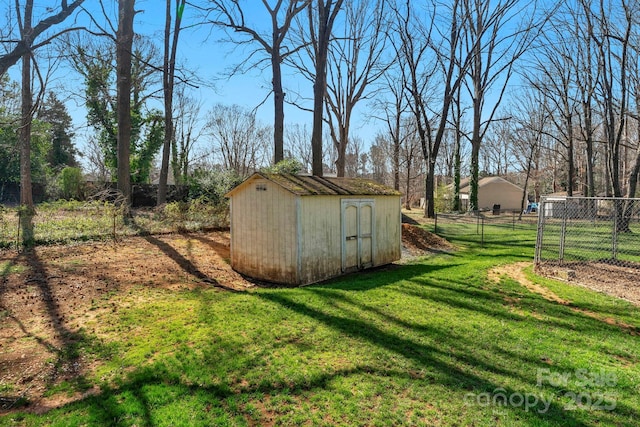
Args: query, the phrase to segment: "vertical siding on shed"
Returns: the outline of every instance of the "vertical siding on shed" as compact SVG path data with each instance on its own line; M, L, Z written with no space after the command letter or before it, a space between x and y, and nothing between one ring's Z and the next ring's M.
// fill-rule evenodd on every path
M296 213L295 196L270 181L257 179L248 184L246 189L235 194L232 199L232 229L231 233L232 255L231 263L233 268L241 273L259 279L289 284L298 284L297 271ZM255 190L258 185L263 186L267 191Z
M341 234L340 196L323 196L306 196L300 198L300 253L301 258L300 273L300 284L311 283L340 275L342 271Z
M337 276L342 273L342 244L341 201L345 196L307 196L300 198L300 277L300 284L306 284ZM401 231L400 196L361 196L362 199L374 200L375 228L375 237L373 243L373 266L388 264L401 258ZM352 199L359 199L355 197L346 197Z
M375 227L374 260L374 266L384 265L400 259L401 255L401 227L400 196L374 196L376 222Z

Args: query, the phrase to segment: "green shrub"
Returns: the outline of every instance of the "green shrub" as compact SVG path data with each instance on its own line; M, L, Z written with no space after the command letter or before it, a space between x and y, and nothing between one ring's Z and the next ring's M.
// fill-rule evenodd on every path
M242 177L232 170L226 170L219 168L201 169L195 171L187 181L189 188L189 198L192 200L201 199L208 203L215 205L224 205L229 203L224 196L227 192L243 181Z
M453 208L453 191L448 186L443 184L439 184L436 191L435 195L434 206L436 212L443 213L447 213L452 212Z
M272 166L266 167L261 169L261 171L266 173L289 174L296 174L300 173L303 169L303 164L294 158L288 158L282 160L276 164Z
M65 199L69 199L82 200L84 197L84 190L85 184L81 169L76 167L65 167L60 173L59 177L61 196Z

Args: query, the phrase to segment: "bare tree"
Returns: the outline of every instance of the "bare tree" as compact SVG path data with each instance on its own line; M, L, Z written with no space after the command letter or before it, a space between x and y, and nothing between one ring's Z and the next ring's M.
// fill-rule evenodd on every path
M164 43L163 82L164 116L164 122L165 126L161 165L157 198L157 205L163 205L166 201L168 172L169 172L169 161L172 142L175 138L174 130L173 109L173 102L176 58L179 36L181 28L182 17L186 2L186 0L173 0L176 9L175 18L172 26L171 9L172 0L166 0Z
M582 40L581 46L577 46L574 53L577 93L582 112L579 116L581 135L585 146L586 184L583 193L586 197L596 197L595 178L595 164L594 137L596 125L594 123L594 105L595 93L599 79L598 72L596 51L592 36L594 32L593 23L588 12L589 7L587 2L581 0L583 14L573 13L573 19L567 30L572 31L576 40ZM573 12L574 8L570 8L568 12Z
M396 9L397 23L397 38L393 42L394 48L401 64L408 106L415 119L415 125L421 144L424 160L426 164L425 189L425 217L435 217L435 202L434 198L436 161L448 122L448 117L455 94L462 82L466 71L469 66L472 53L466 52L460 57L461 30L469 19L468 14L462 14L461 1L454 0L449 7L439 4L443 8L437 16L435 9L426 21L431 22L430 26L423 26L424 19L417 18L408 0L402 9Z
M175 183L180 185L184 183L189 174L190 170L193 152L195 145L202 135L202 128L198 125L202 103L186 96L183 86L181 91L177 91L177 102L175 106L175 111L176 115L174 136L172 140L171 161L174 179Z
M18 62L26 54L30 54L35 50L50 43L61 34L77 28L66 29L52 34L46 34L49 29L61 23L71 15L85 0L76 0L69 3L65 0L60 0L60 10L44 18L34 26L29 22L28 32L22 32L28 16L30 22L32 20L33 0L28 0L25 4L25 12L23 17L19 17L19 3L16 1L16 13L18 13L17 20L24 22L18 24L21 29L21 33L19 39L0 40L1 43L9 45L8 52L0 56L0 76L2 76L10 67ZM37 40L40 35L46 35L46 39L39 41ZM58 8L50 8L53 13Z
M537 201L540 193L537 178L543 141L548 133L546 129L550 122L548 110L545 106L544 96L536 90L527 90L510 108L513 119L509 121L511 140L509 147L512 156L518 166L525 173L524 188L521 204L521 213L526 207L529 184L530 180L534 178L534 200Z
M375 103L377 109L381 110L381 115L379 119L384 122L391 144L390 156L392 161L393 186L395 190L400 190L400 151L403 140L401 138L401 124L407 109L406 97L404 93L404 83L401 77L400 71L394 68L392 73L389 69L383 76L383 82L380 90L388 96L380 96ZM381 140L386 140L385 137L380 136ZM399 61L394 62L399 66Z
M415 128L415 122L412 120L405 120L401 128L401 137L402 143L400 147L400 169L404 179L405 209L410 210L414 199L416 183L423 175L420 165L425 163L422 155L421 142L417 135Z
M311 144L312 148L312 175L323 176L323 170L323 114L326 89L326 68L330 41L334 23L342 7L343 0L313 0L307 9L309 19L310 37L313 48L313 59L315 67L313 93L313 123Z
M86 148L83 154L86 160L89 173L93 176L95 180L102 182L109 182L111 179L111 171L105 160L104 151L95 137L87 137Z
M371 161L371 178L380 183L387 184L388 178L389 152L393 152L393 144L389 142L389 135L382 132L379 132L375 137L375 141L371 146L369 152L369 157Z
M295 158L301 162L306 172L310 171L312 160L312 156L310 142L310 133L306 126L307 125L294 124L288 126L285 135L287 157Z
M540 74L526 77L530 84L541 94L543 101L542 105L546 107L549 118L555 131L547 133L564 149L556 151L563 160L566 166L566 191L569 196L573 195L573 191L575 183L575 161L576 127L578 108L575 93L575 68L572 63L575 47L573 41L565 39L563 28L555 25L545 33L541 41L542 46L538 51L533 69Z
M24 246L33 246L34 240L32 219L34 212L34 208L32 192L31 169L31 123L34 111L31 84L31 53L27 48L22 55L21 114L20 139L20 182L21 186L20 197L20 205L23 210L20 220L22 232L22 240ZM28 0L25 4L23 17L19 21L21 40L27 40L31 37L32 29L33 0Z
M344 11L345 21L340 34L335 34L335 38L329 48L327 68L327 86L325 103L330 134L338 154L336 165L338 177L345 175L345 165L352 115L357 103L370 97L372 84L381 77L390 65L383 57L386 47L388 28L388 16L387 0L362 0L357 2L347 2Z
M605 2L600 0L598 13L595 17L597 28L596 32L592 34L599 53L600 85L600 98L603 108L603 124L608 151L608 158L607 167L611 182L614 197L622 197L622 190L620 168L620 149L627 116L628 90L628 65L631 36L635 23L634 11L629 2L623 0L620 4L622 14L613 14L611 9L605 7Z
M266 150L269 128L263 126L257 121L254 113L245 110L237 105L229 106L218 104L210 111L204 132L213 139L215 150L214 154L226 170L233 170L241 177L246 177L265 164Z
M629 170L627 178L628 182L626 198L632 198L636 197L638 182L640 179L640 45L638 45L638 39L640 35L636 34L634 38L634 48L632 51L630 71L630 94L635 110L629 114L630 118L635 122L635 155L633 159L633 163Z
M369 158L364 146L364 142L360 137L356 136L351 139L353 140L345 156L345 169L346 175L342 176L355 177L364 177L367 173L367 166L369 162Z
M473 57L467 72L466 88L472 101L471 158L470 191L469 201L471 210L478 210L478 180L480 147L488 126L494 119L514 70L514 64L526 51L537 35L543 21L537 23L533 21L533 15L536 11L536 1L524 4L515 0L501 0L494 3L478 0L462 0L463 12L465 18L465 51ZM494 89L498 95L492 105L487 105L488 93Z
M485 163L482 169L489 174L503 176L509 174L509 166L514 163L510 157L511 153L510 147L512 140L512 131L507 119L501 121L492 123L489 127L485 136L485 140L481 148L481 155L484 159Z
M117 148L118 157L117 166L118 189L122 194L127 205L131 205L131 181L129 160L130 156L131 132L131 88L132 84L131 73L132 46L134 34L133 23L135 12L134 8L135 0L119 0L118 7L118 26L116 46L117 88L117 101L118 135Z
M274 150L274 164L284 159L284 105L285 93L283 87L281 66L285 59L296 52L301 46L287 46L287 35L293 20L297 15L310 5L311 0L280 0L272 1L262 0L262 3L268 14L271 25L270 33L263 34L260 28L246 22L243 7L238 0L210 0L211 6L208 12L216 15L208 21L214 25L231 31L240 37L235 38L230 35L231 40L240 45L248 43L257 44L257 48L249 53L244 61L237 66L232 74L248 68L259 66L262 61L268 61L271 67L272 79L272 89L274 101L274 124L273 128ZM257 52L262 52L265 57L261 60L256 62L252 61Z
M451 110L452 116L451 121L455 131L455 143L453 159L453 203L452 210L457 212L462 210L460 195L462 164L462 142L466 135L463 130L463 120L464 112L461 101L461 91L462 87L458 86L454 92L454 100L451 105L452 111Z

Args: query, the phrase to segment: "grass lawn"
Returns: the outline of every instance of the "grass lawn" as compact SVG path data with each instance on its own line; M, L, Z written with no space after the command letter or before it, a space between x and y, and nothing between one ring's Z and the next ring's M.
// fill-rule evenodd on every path
M245 292L152 289L141 286L138 291L114 295L104 304L116 304L120 310L100 312L84 329L85 340L76 349L81 356L94 361L95 368L77 381L50 391L63 394L100 386L101 392L40 415L16 412L0 417L0 426L81 425L166 426L217 425L315 425L574 426L589 425L636 426L640 417L640 344L640 310L631 304L580 288L530 275L530 279L571 304L553 303L506 276L498 283L488 280L487 271L496 265L532 260L536 228L487 234L483 249L471 235L449 236L462 250L417 260L413 263L352 275L325 284L293 289L262 289Z

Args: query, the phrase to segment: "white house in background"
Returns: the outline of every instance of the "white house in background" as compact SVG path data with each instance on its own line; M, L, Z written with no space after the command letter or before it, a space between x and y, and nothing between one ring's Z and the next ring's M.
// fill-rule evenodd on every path
M400 192L367 179L324 177L301 175L256 173L226 194L231 200L231 266L238 272L257 279L291 285L303 285L323 280L349 272L391 263L401 257L401 229Z

